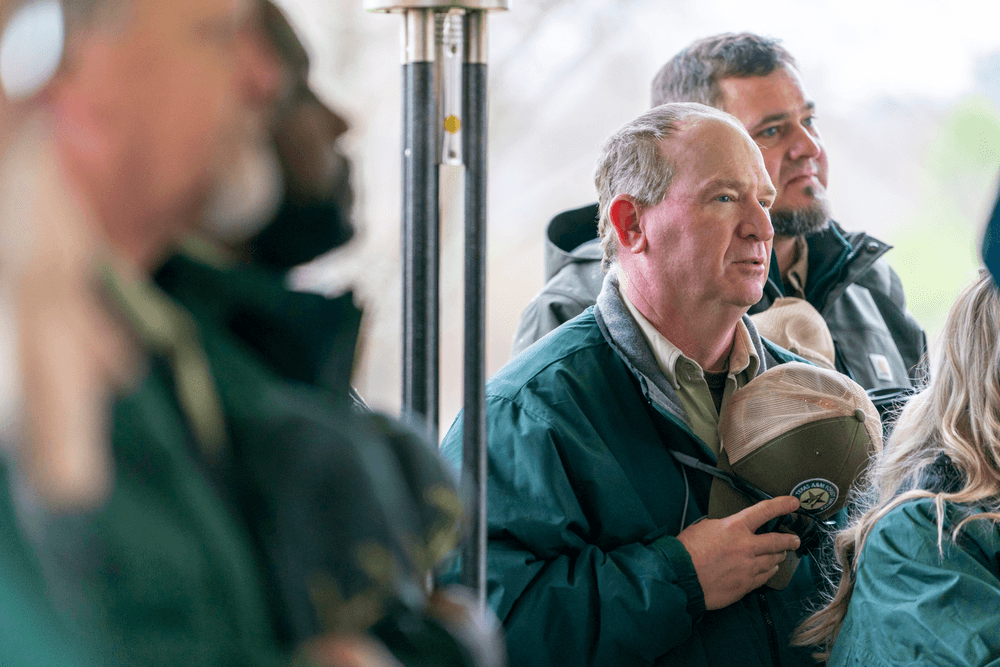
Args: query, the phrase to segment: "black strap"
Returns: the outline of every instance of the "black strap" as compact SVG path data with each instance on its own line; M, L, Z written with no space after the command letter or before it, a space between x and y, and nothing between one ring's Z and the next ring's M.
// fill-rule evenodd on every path
M798 553L802 555L816 546L826 534L837 528L834 521L821 521L805 513L796 511L773 519L762 526L757 532L759 534L773 532L782 527L789 529L800 537L801 544ZM704 463L693 457L674 450L668 450L673 458L683 465L706 473L724 481L737 491L755 502L772 499L771 495L742 479L718 468Z
M774 498L757 487L740 478L725 472L718 468L704 463L691 456L681 453L675 450L668 450L672 457L683 465L704 472L724 481L737 491L742 494L757 502Z

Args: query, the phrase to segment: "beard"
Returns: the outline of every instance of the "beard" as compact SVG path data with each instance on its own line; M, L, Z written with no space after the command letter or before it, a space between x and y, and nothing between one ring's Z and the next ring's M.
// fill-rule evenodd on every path
M825 227L830 217L829 203L825 196L818 195L809 187L806 194L812 194L815 198L812 204L795 210L783 209L772 209L771 214L771 222L775 236L792 236L807 235L819 231Z
M279 208L285 192L285 184L277 152L270 140L262 139L242 146L237 161L216 190L203 217L201 228L215 239L227 243L241 243L253 237L273 219Z

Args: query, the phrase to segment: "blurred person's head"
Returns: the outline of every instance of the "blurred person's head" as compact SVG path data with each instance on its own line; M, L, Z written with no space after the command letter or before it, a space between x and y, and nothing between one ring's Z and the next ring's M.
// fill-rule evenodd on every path
M768 213L774 194L758 148L744 129L732 116L701 104L681 103L658 106L622 127L604 144L595 176L600 208L599 226L606 262L618 261L623 285L629 285L646 299L653 310L661 311L666 303L679 310L702 309L740 311L736 319L761 298L768 271L772 234Z
M269 135L245 145L235 168L231 171L214 197L203 225L204 231L251 261L271 269L286 270L347 242L354 235L350 215L353 199L350 177L350 164L339 148L339 139L348 129L347 123L316 96L308 84L309 56L295 32L279 8L270 2L264 2L263 32L275 48L288 83L274 101L272 130Z
M283 82L272 47L262 36L259 0L107 0L93 7L88 16L100 13L101 20L87 23L68 40L65 67L51 87L50 104L55 120L56 142L72 178L94 212L110 245L124 258L146 269L172 240L198 222L214 189L235 161L243 145L265 131L266 113Z
M836 538L836 556L840 577L834 597L827 606L807 620L798 642L830 649L843 622L854 586L857 561L866 539L876 522L894 507L917 498L938 498L938 525L943 527L942 501L985 508L987 513L973 516L1000 521L1000 336L1000 292L988 273L981 270L979 278L960 293L950 311L930 363L930 374L925 387L908 401L898 417L887 444L870 471L869 488L850 523ZM950 537L954 538L966 521L959 522Z
M53 79L15 104L40 112L27 114L0 166L0 275L15 329L12 368L20 367L20 376L11 380L21 402L3 439L17 443L15 457L23 485L49 506L97 503L109 489L112 472L107 442L107 410L117 385L127 381L135 367L131 341L107 307L99 266L109 244L117 257L143 271L199 216L205 201L243 143L263 131L264 111L281 83L269 46L261 37L257 0L64 0L65 53Z
M827 157L815 120L814 104L805 92L795 60L775 39L765 38L749 33L726 33L697 41L676 55L661 68L652 82L652 102L654 106L670 102L700 102L724 110L739 119L761 149L767 170L778 194L771 212L775 235L790 236L812 232L824 228L829 219L829 206L826 195L827 175Z

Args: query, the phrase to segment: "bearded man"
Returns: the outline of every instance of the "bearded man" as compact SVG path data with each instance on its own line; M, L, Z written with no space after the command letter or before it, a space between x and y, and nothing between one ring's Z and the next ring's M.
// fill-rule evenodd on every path
M825 147L816 122L815 104L806 92L794 58L776 40L742 32L702 38L677 54L658 72L652 83L652 106L673 102L700 102L735 115L757 143L777 194L771 213L774 237L770 274L760 301L749 312L760 313L784 296L804 299L821 314L835 343L837 369L868 389L911 388L926 347L926 334L907 311L901 280L882 258L890 246L862 232L847 232L832 219L826 192L828 169ZM546 284L525 309L513 345L514 356L556 327L595 303L603 281L602 252L597 240L597 204L561 213L547 225Z

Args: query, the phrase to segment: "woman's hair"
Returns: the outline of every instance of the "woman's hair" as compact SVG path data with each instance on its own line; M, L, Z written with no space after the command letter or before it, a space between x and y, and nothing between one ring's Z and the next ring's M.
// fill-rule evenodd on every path
M876 522L893 508L917 498L935 498L937 510L938 546L942 551L945 502L984 506L991 511L971 515L957 524L949 536L952 540L970 519L1000 520L1000 367L1000 293L989 274L982 270L977 281L962 291L952 307L936 347L930 377L923 389L911 398L899 416L886 447L873 461L863 491L854 497L856 505L847 527L837 533L834 544L835 565L831 584L837 587L822 609L810 616L796 631L794 644L819 647L818 659L827 658L846 615L855 584L858 560L865 542ZM943 453L961 475L959 488L937 493L919 488L926 469Z

